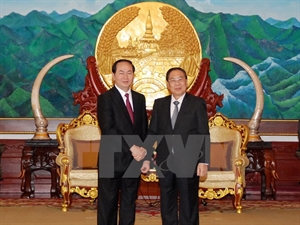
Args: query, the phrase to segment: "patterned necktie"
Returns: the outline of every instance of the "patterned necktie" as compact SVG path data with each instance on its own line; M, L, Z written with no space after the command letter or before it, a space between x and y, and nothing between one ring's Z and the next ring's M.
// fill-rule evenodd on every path
M134 116L133 112L132 107L129 100L129 94L127 93L125 94L126 100L126 107L129 114L131 120L134 125Z
M173 130L175 125L175 124L178 114L178 107L179 101L174 101L173 103L175 106L171 120L172 126Z

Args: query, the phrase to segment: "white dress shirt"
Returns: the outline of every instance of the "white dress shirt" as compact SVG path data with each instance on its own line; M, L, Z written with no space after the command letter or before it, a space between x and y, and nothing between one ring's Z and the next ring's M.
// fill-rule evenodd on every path
M178 111L179 113L182 103L183 99L185 96L185 92L181 97L176 100L172 94L171 96L170 111L170 117L171 119L174 111L175 106L176 105L172 102L177 101L179 102L178 107Z
M129 99L132 109L132 111L134 111L133 104L131 89L128 90L128 92L125 92L116 85L115 86L117 90L118 90L122 97L125 105L126 105L126 99L125 94L128 93L129 95Z

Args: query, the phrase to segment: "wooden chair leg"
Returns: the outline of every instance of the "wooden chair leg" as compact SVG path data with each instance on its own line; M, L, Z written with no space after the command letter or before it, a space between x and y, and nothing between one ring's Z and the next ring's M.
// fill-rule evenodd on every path
M243 187L242 187L238 185L236 185L236 189L233 197L233 205L237 212L238 213L242 213L241 198L242 200L243 194L243 189L244 191Z

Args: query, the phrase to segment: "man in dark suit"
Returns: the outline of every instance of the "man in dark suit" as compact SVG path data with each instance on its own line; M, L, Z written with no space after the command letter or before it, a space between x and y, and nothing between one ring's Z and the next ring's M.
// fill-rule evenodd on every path
M137 135L141 140L145 139L148 126L145 99L144 95L137 93L131 89L134 77L135 68L130 60L122 59L115 62L112 67L112 77L114 81L114 87L102 94L98 96L97 111L97 115L102 136L102 140L107 135L115 135L119 137L123 135ZM120 206L119 215L119 225L133 225L135 221L135 202L137 198L140 177L132 178L122 178L133 159L139 161L144 158L147 152L144 148L134 145L130 147L122 137L122 150L118 149L110 149L114 152L114 161L110 163L114 164L114 176L111 178L104 178L99 175L98 186L98 214L97 221L98 225L117 225L118 209L118 202ZM99 169L101 166L101 160L99 160Z
M169 69L166 75L167 86L172 95L155 100L148 133L151 135L168 135L166 136L179 135L176 139L170 142L177 143L177 148L175 145L170 147L170 143L165 136L158 144L156 151L156 163L163 173L164 178L159 178L161 205L161 213L163 225L195 225L199 224L199 209L198 194L199 176L206 176L209 157L209 147L207 150L207 145L203 142L202 146L197 142L196 146L191 146L199 150L196 156L195 164L192 169L192 175L189 177L184 177L181 172L187 167L191 166L189 162L181 163L180 159L183 154L192 154L187 146L188 139L190 135L205 136L209 143L209 136L208 117L206 109L206 103L204 99L186 93L187 87L187 73L181 68L178 67ZM181 137L184 148L178 151L178 137ZM178 206L179 208L179 217L178 214ZM181 154L180 158L177 154ZM178 195L179 197L179 205L178 202Z

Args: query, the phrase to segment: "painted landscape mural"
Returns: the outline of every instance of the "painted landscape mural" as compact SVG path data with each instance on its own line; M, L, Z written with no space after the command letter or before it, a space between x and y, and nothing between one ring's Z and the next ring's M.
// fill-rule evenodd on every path
M251 118L255 105L255 93L252 81L248 74L239 66L223 60L224 57L234 57L240 59L250 65L260 78L264 91L265 103L263 115L263 119L300 119L300 28L299 15L292 15L287 21L274 18L263 19L258 15L243 15L218 12L203 12L189 5L189 1L179 0L165 0L159 2L164 2L174 6L179 9L189 18L198 34L202 48L202 56L211 59L211 67L210 76L213 83L212 87L213 91L219 94L224 94L223 107L217 110L230 118ZM77 117L79 112L79 106L73 105L72 93L83 89L86 75L86 61L87 57L94 54L97 37L103 25L114 13L128 5L146 1L123 0L116 0L108 3L96 13L92 14L82 10L78 7L61 14L55 11L50 13L33 9L27 15L22 15L14 11L0 18L0 81L0 118L32 117L31 100L31 89L36 76L43 66L56 57L67 54L73 54L74 57L62 62L51 69L43 81L41 88L41 106L46 117ZM280 4L286 4L282 0Z

